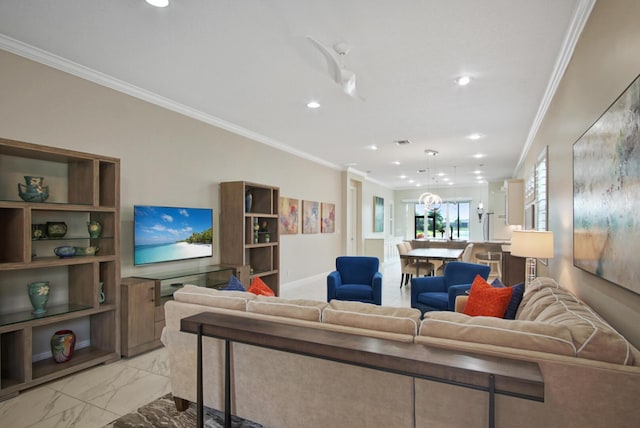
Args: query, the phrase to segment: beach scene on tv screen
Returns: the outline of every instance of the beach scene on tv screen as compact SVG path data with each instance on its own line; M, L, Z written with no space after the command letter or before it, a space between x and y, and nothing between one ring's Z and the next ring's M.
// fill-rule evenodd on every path
M145 206L135 206L134 221L134 265L212 256L212 209Z

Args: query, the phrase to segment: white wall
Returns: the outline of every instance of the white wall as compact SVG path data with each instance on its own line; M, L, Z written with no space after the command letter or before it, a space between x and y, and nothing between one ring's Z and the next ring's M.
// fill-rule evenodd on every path
M573 255L572 236L573 230L572 145L598 118L637 76L640 71L640 3L636 0L607 0L596 3L581 35L570 63L560 83L526 159L517 175L523 179L544 147L548 145L549 185L549 228L554 232L555 244L555 257L550 260L548 268L539 264L538 273L556 278L564 287L569 288L584 300L632 342L636 347L640 346L640 295L573 267Z
M212 126L0 50L0 135L5 138L121 158L122 277L151 272L219 262L219 181L243 180L279 186L281 196L336 204L336 232L332 234L302 234L281 236L281 282L285 283L331 270L336 256L340 254L343 226L341 221L342 201L341 172L297 157ZM212 207L214 211L214 258L189 262L175 262L144 267L134 267L132 257L133 204L202 207Z

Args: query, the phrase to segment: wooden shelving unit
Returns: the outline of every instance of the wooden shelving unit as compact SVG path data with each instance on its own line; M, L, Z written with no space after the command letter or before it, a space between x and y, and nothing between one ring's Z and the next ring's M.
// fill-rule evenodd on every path
M278 223L278 210L279 188L271 186L239 181L234 182L224 182L220 184L220 194L221 200L220 207L220 237L221 263L229 265L249 266L250 272L250 281L255 275L259 277L279 296L279 246ZM251 210L247 211L245 198L248 193L252 196ZM256 223L259 229L257 234L255 228ZM245 288L250 285L245 283ZM269 239L265 239L268 233Z
M0 400L7 399L30 387L106 362L118 360L120 356L119 318L117 314L119 303L120 265L120 163L118 159L4 139L0 140L0 258ZM79 322L88 325L90 333L82 342L89 346L79 346L70 361L60 364L49 358L34 361L36 345L40 349L48 345L37 342L51 328L63 328L68 322ZM49 188L49 198L43 202L26 202L20 199L16 183L25 183L24 176L45 176L45 183ZM27 284L35 281L50 281L51 291L46 314L33 316L26 289ZM32 239L32 224L42 224L51 221L66 222L68 230L63 238ZM53 253L53 248L65 245L81 247L95 246L99 248L97 255L59 258ZM86 223L96 219L103 225L101 237L90 238ZM98 302L101 281L106 299L103 303Z

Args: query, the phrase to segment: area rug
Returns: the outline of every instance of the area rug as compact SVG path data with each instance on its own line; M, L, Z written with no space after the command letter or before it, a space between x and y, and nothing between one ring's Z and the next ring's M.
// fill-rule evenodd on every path
M196 406L193 402L185 412L177 412L172 395L170 393L140 408L135 412L130 413L121 417L104 427L105 428L145 428L149 427L184 428L190 428L195 427L197 421ZM224 426L224 413L215 409L204 408L204 426L208 428L220 428ZM263 426L254 422L234 416L232 416L232 428L262 428Z

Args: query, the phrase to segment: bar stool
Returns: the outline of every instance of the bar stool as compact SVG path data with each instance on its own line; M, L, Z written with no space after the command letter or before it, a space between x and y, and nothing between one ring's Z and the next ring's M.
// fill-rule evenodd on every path
M501 280L501 272L502 256L500 252L490 252L486 253L477 253L475 256L478 264L483 264L488 266L497 273L497 278Z

